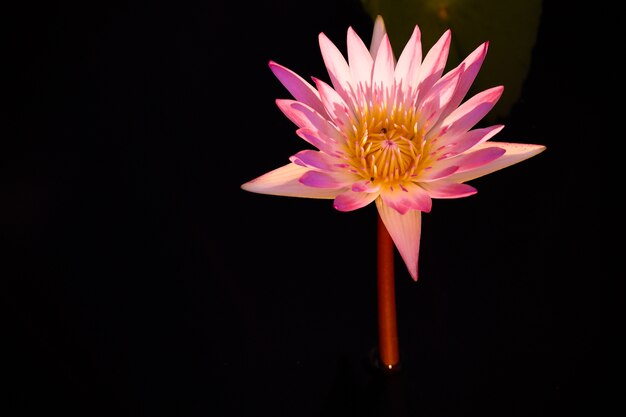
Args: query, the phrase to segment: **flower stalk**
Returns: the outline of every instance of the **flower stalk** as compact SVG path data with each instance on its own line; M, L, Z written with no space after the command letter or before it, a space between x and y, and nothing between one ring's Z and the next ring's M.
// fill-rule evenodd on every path
M377 287L378 309L379 351L379 358L382 369L386 371L396 371L399 364L399 354L397 328L395 293L394 266L394 243L380 216L378 216L377 237Z

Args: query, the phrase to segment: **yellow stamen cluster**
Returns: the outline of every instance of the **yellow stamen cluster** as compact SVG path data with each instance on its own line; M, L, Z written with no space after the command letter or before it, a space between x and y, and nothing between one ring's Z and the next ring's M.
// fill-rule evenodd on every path
M380 105L374 105L364 106L360 115L359 121L352 126L353 130L348 137L347 146L350 157L350 164L356 172L376 185L385 186L401 185L414 179L425 166L425 154L427 146L424 141L424 133L419 122L419 113L412 107L408 107L399 103L388 109L384 100Z

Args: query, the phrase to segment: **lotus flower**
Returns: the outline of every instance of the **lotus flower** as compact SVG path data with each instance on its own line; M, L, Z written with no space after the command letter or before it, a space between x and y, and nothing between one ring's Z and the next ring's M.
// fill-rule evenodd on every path
M334 207L340 211L353 211L375 202L379 214L413 279L417 280L422 212L430 212L433 199L461 198L475 194L477 190L466 182L532 157L546 148L540 145L489 141L504 128L500 125L472 129L494 106L503 92L503 86L498 86L481 92L463 101L480 68L488 50L488 42L483 43L455 68L443 75L451 40L451 31L446 31L422 59L420 31L416 25L408 42L396 62L382 17L378 16L375 21L371 44L369 49L351 27L347 32L347 60L323 32L319 36L319 45L332 85L314 77L311 84L289 69L273 61L269 62L270 69L295 99L276 99L277 106L298 127L296 134L317 149L305 149L292 156L289 163L242 185L243 190L265 194L311 198L334 199Z

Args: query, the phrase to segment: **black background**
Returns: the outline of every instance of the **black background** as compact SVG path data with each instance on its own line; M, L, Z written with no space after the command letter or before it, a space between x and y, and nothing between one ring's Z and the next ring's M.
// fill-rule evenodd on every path
M5 415L156 416L535 416L594 415L615 400L610 377L614 365L609 342L613 324L612 279L604 259L600 184L606 172L594 170L597 159L610 150L600 145L614 135L605 97L613 94L609 53L597 49L609 41L607 20L597 12L545 3L532 65L521 96L496 139L547 145L546 152L518 165L472 182L480 193L464 200L435 200L433 212L424 216L419 281L413 283L398 257L397 294L402 373L388 379L371 371L367 358L376 343L375 206L345 214L334 210L330 201L266 196L241 191L240 184L287 162L289 156L305 147L273 100L289 96L266 65L271 58L306 76L326 77L316 38L322 30L343 50L346 29L351 24L367 43L373 25L357 1L297 2L135 2L24 4L4 13L3 58L6 114L0 148L0 216L2 252L2 371Z

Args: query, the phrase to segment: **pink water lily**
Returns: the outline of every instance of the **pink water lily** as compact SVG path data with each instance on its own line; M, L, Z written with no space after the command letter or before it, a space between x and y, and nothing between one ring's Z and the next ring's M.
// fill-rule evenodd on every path
M291 70L272 61L268 64L273 72L295 99L277 99L278 108L298 127L296 134L317 149L305 149L292 156L289 163L242 185L244 190L258 193L297 197L333 199L336 210L351 211L375 202L379 214L414 280L418 278L418 260L422 212L430 212L433 198L444 199L467 197L478 191L466 182L532 157L545 149L542 145L496 142L489 140L503 129L502 125L472 129L494 106L503 92L503 86L491 88L463 101L486 56L489 42L483 43L455 68L443 75L451 40L451 32L447 30L422 59L420 32L417 25L396 62L381 16L375 22L371 44L369 50L351 27L347 32L347 61L339 50L322 32L319 36L320 48L332 85L313 77L313 86Z

